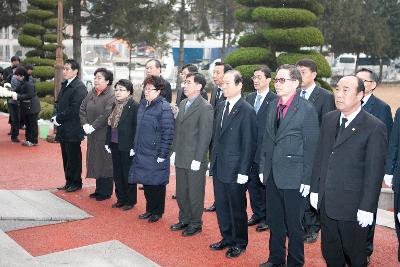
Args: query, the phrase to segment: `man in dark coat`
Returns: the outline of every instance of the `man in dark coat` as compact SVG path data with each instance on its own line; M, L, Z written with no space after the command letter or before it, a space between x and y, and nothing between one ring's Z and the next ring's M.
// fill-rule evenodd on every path
M11 78L13 73L13 69L21 63L20 60L21 59L17 56L12 56L10 62L11 60L11 66L8 67L4 69L4 73L3 76L5 81L9 83L11 82Z
M56 136L56 140L60 142L65 176L66 182L64 186L57 188L60 190L64 190L67 192L73 192L82 187L82 180L81 176L82 170L82 163L81 142L84 137L84 132L81 126L79 116L80 106L87 93L87 89L78 76L79 70L80 70L79 65L74 59L69 59L65 61L63 71L63 77L65 81L62 84L60 92L55 103L55 108L52 121L57 127Z
M183 66L182 67L180 73L180 81L182 82L178 89L177 90L176 105L179 107L181 101L187 98L187 97L184 93L184 82L186 78L186 76L190 73L197 73L198 71L198 67L192 64L187 64ZM202 97L206 100L208 100L208 96L207 93L204 88L206 86L204 85L200 93Z
M312 184L310 200L313 207L320 209L321 233L321 242L322 252L328 266L344 266L344 265L361 267L367 265L367 256L366 245L368 232L377 208L384 171L385 160L387 148L387 134L386 126L378 119L361 108L361 101L364 95L364 82L355 76L344 76L338 83L335 89L335 103L338 110L330 112L324 116L321 127L321 135L318 145L312 179Z
M238 257L245 251L248 243L248 232L246 206L247 206L246 193L246 184L255 152L257 135L256 115L253 107L241 98L242 78L241 74L237 71L232 70L225 73L223 80L223 88L226 101L220 103L218 108L213 140L213 146L211 156L211 166L210 168L213 172L214 193L217 217L222 240L209 246L211 250L221 250L229 248L225 255L229 258Z
M253 80L254 86L257 91L252 93L247 96L246 101L253 106L257 116L257 147L255 156L249 176L249 181L247 184L247 188L249 192L250 202L253 214L248 221L248 226L252 226L258 224L255 231L260 232L267 230L269 227L267 223L266 198L265 186L259 181L259 167L258 163L260 158L260 150L265 129L267 113L267 109L270 104L277 96L268 88L271 81L271 71L267 66L255 68L252 79Z
M334 100L333 95L326 90L316 85L315 80L317 76L317 65L312 59L304 59L297 62L296 65L301 74L302 78L301 90L298 90L298 95L310 101L314 106L318 114L319 126L321 123L323 115L335 109ZM320 227L319 216L315 209L312 208L310 204L309 195L306 199L305 211L303 221L303 225L305 229L304 242L307 243L314 243L318 238L318 234Z
M148 60L145 67L146 71L145 73L146 77L150 77L152 75L159 77L163 77L161 75L161 63L159 60L155 59L152 59ZM172 101L172 92L171 85L166 79L162 79L164 80L164 97L170 104ZM142 91L141 99L145 99L144 92L144 91Z

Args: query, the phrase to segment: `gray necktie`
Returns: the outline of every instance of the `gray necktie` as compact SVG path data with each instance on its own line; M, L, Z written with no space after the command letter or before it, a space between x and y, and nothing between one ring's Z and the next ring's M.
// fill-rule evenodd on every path
M261 105L261 100L262 96L257 94L256 101L254 107L255 112L258 113L259 110Z
M301 92L301 97L305 99L306 99L306 92L307 91L303 90Z
M190 100L189 102L188 100L185 106L185 110L184 108L185 114L186 112L190 106L191 104Z

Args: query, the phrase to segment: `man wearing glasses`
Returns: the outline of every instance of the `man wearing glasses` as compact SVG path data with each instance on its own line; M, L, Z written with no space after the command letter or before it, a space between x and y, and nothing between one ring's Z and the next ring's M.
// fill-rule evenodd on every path
M268 88L271 81L271 70L266 66L256 68L252 77L253 82L256 92L253 92L247 96L246 101L251 105L252 105L257 115L257 148L254 160L252 164L249 176L249 180L247 184L247 188L249 192L250 203L253 214L248 221L248 226L252 226L258 224L255 231L260 232L267 230L269 227L266 218L266 204L265 197L266 199L265 186L260 181L258 177L259 171L258 163L260 156L260 150L262 142L263 134L265 130L265 125L267 113L267 109L270 104L277 96Z
M376 74L371 70L366 68L362 68L357 71L356 76L363 81L365 89L365 94L362 100L362 108L366 111L382 121L386 125L388 137L390 136L391 131L393 124L391 109L389 105L380 99L373 95L373 91L374 91L378 84L378 78ZM368 258L367 257L368 264L373 251L373 241L376 222L376 211L374 214L374 219L373 223L369 228L368 236L367 241L367 252ZM389 182L386 184L392 184Z
M313 160L319 135L319 126L317 113L312 103L296 94L296 90L301 85L302 77L296 66L286 64L279 67L274 81L277 94L279 98L272 101L267 110L266 127L264 134L259 163L260 171L259 177L261 182L266 185L266 206L269 213L274 215L269 218L270 229L269 252L268 261L260 265L264 267L289 266L304 266L304 250L302 218L304 214L305 200L309 193L310 189ZM287 261L285 243L287 235L289 237Z

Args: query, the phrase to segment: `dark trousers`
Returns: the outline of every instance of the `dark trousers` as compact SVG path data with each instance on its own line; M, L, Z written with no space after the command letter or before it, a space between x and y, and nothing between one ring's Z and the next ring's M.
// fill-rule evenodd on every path
M26 140L31 142L32 143L37 144L38 142L38 114L25 114L25 126L26 124L25 134Z
M113 179L112 177L108 177L106 178L96 178L96 186L95 193L100 196L111 196L113 192Z
M20 124L20 116L19 107L17 103L8 103L9 118L11 125L11 138L13 139L17 138L19 134Z
M400 263L400 225L399 221L397 217L397 215L400 210L399 211L400 207L399 203L400 199L400 195L399 194L395 192L394 195L394 215L395 227L398 240L398 260Z
M302 225L302 219L304 215L304 209L305 201L298 189L278 189L272 175L267 179L266 190L266 203L269 214L268 218L270 229L270 233L269 248L270 252L268 261L274 264L281 264L285 263L286 251L285 242L286 244L286 236L288 236L288 245L287 266L304 266L304 246L303 239L304 231Z
M214 192L217 218L221 235L225 243L227 243L230 247L234 247L234 246L245 249L248 243L248 236L247 215L246 208L247 204L246 195L246 185L239 184L235 182L231 183L224 183L220 181L215 176L213 180L214 188Z
M81 142L60 142L61 149L63 162L64 172L67 186L82 186L82 180L81 176L82 172L82 163Z
M118 144L112 142L110 146L112 154L113 170L113 175L115 186L115 192L117 197L117 201L126 205L135 205L137 202L137 184L128 184L128 178L129 170L131 165L132 159L129 154L129 151L120 151L118 148Z
M305 232L306 235L310 235L314 233L318 233L319 232L321 227L320 225L320 221L318 211L317 211L311 206L310 201L310 196L307 196L306 199L305 207L305 211L303 219L303 224Z
M323 256L329 267L344 266L347 260L348 265L352 267L363 267L367 266L367 255L365 247L366 241L367 241L368 227L361 227L357 221L341 221L332 219L327 216L325 208L325 200L323 199L321 203L320 213L321 223L321 247Z
M257 220L261 220L261 222L267 223L266 218L266 190L264 185L260 182L259 175L259 168L257 163L253 163L249 175L249 179L247 184L247 188L249 192L250 203L253 213L253 217Z
M148 212L155 215L160 215L160 216L164 213L165 207L166 185L143 185L145 198L146 198L146 212Z
M185 224L189 224L194 227L198 227L202 225L202 217L204 205L205 185L205 179L206 165L201 163L201 167L199 171L193 171L189 169L185 169L176 167L176 197L179 208L179 221Z
M376 216L377 212L375 212L372 224L367 228L369 228L367 238L367 255L370 256L372 255L373 251L373 242L375 230L376 222Z

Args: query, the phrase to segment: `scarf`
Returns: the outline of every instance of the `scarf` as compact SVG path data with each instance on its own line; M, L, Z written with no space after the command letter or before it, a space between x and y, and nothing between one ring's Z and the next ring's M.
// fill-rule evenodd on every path
M130 97L127 97L127 98L121 101L116 100L114 109L108 118L108 125L109 125L113 128L117 128L123 110L128 101L129 101Z

